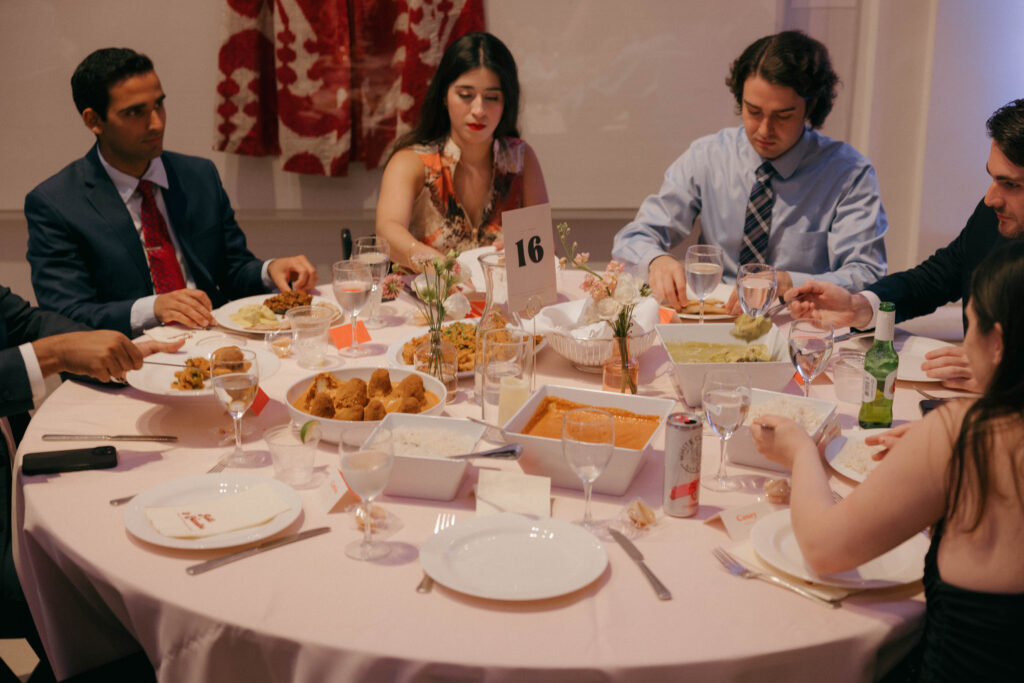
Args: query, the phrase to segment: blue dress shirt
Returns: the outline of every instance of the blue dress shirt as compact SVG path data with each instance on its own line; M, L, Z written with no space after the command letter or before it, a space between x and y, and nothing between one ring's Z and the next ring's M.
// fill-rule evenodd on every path
M777 173L771 182L775 195L766 261L791 275L795 287L810 279L828 281L857 292L887 274L884 238L888 225L881 201L877 179L871 164L852 147L807 128L793 147L771 162ZM722 246L724 253L724 280L735 281L743 233L746 207L758 166L765 160L752 149L742 125L700 138L667 169L661 191L646 198L634 220L617 233L611 256L646 270L650 262L686 238L699 215L702 228L701 242Z

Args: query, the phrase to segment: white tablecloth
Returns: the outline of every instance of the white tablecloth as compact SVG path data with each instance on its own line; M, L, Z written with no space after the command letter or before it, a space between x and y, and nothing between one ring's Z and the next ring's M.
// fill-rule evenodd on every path
M473 598L437 585L430 595L414 592L422 574L417 554L439 511L454 511L458 520L475 514L471 491L479 466L519 469L515 463L471 465L455 501L444 503L383 496L381 503L402 525L389 539L393 553L380 563L356 562L345 557L342 547L358 536L350 513L319 511L312 491L303 491L304 513L286 532L328 524L333 532L194 576L185 575L185 566L226 552L161 549L137 540L124 529L121 509L108 506L109 499L144 490L165 480L204 472L230 448L214 442L211 429L230 426L228 417L213 398L159 400L131 388L118 390L66 382L37 412L18 454L56 448L40 438L45 432L170 433L181 437L177 444L120 443L117 469L25 478L17 474L18 571L56 674L63 678L144 647L161 681L212 681L483 680L494 681L799 680L870 681L904 654L918 636L924 607L919 585L851 596L838 611L825 608L792 593L725 573L709 551L729 540L722 528L702 522L723 508L754 502L752 493L702 493L699 516L681 520L660 513L663 469L661 435L625 498L595 495L595 517L610 518L635 496L659 509L659 523L637 541L649 564L675 595L671 601L659 601L634 563L616 545L607 546L610 566L596 582L566 596L521 604ZM282 398L287 387L307 372L286 359L278 373L261 384L273 400L260 417L247 416L248 448L265 448L259 436L265 428L288 420ZM665 350L655 345L641 360L641 394L676 398ZM600 376L580 373L549 348L538 355L538 381L600 388ZM578 521L584 504L579 492L554 488L553 517ZM902 386L897 391L897 416L917 418L917 394ZM380 349L411 331L405 324L372 332ZM713 472L719 455L715 438L705 435L703 470ZM316 465L325 469L338 461L334 445L322 443ZM410 306L400 301L383 307L394 323ZM447 414L471 414L464 392ZM833 387L822 378L812 393L831 400ZM383 355L366 358L365 365L384 365ZM853 406L840 404L849 424ZM849 489L849 482L835 481L837 490ZM753 471L731 466L732 474Z

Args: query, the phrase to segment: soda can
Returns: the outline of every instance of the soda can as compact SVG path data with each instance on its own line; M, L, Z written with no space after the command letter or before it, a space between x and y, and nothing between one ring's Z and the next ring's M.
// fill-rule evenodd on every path
M700 476L703 434L702 419L699 414L679 412L669 415L666 422L665 443L665 466L663 508L666 514L677 517L690 517L697 513L699 504Z

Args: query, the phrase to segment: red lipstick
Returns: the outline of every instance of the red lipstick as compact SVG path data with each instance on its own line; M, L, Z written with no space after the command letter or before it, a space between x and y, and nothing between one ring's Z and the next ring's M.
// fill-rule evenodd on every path
M479 123L471 123L467 126L472 130L477 131L481 131L486 128L485 124Z

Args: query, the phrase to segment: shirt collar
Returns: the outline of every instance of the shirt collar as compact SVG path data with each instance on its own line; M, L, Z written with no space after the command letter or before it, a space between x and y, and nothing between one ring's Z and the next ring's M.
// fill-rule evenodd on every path
M163 190L167 190L169 186L166 170L160 157L151 160L146 171L140 179L125 173L111 166L103 156L102 152L97 148L98 156L103 167L112 181L116 190L124 202L128 201L136 190L140 180L147 180L158 186Z
M740 131L747 157L753 168L757 168L765 161L770 161L775 173L783 179L787 178L797 170L807 153L810 145L811 136L806 126L797 142L781 156L771 160L767 160L757 154L747 138L745 131L741 125Z

